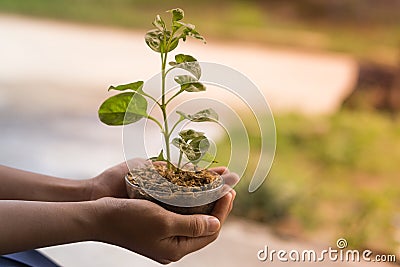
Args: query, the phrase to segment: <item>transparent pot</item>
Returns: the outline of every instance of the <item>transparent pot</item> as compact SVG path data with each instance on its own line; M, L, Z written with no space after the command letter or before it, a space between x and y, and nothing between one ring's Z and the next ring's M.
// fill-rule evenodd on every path
M156 172L145 173L140 169L138 170L133 170L125 176L126 187L129 198L136 199L145 199L158 204L164 208L170 211L181 214L210 214L215 206L215 203L222 195L224 180L219 174L211 186L197 187L188 187L178 186L169 182L166 182L166 179L162 177ZM151 182L150 187L147 183L142 183L139 181L153 181L155 176L159 180L163 179L163 183L157 182Z

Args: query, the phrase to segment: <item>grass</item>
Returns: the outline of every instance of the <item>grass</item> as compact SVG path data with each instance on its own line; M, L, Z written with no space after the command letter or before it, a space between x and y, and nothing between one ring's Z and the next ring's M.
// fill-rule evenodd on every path
M400 21L387 19L382 24L379 20L367 21L352 21L350 13L345 21L339 17L328 21L312 19L312 15L300 17L281 10L294 6L290 4L279 8L274 5L253 1L221 1L217 2L208 0L198 2L178 0L172 2L149 0L116 0L112 1L98 0L42 0L28 1L0 0L0 12L15 13L48 18L122 27L146 29L151 27L150 22L156 14L177 6L182 7L187 13L190 18L207 37L214 38L219 38L230 41L243 40L271 45L292 47L310 50L343 52L351 54L360 59L393 65L398 63L398 53L400 42Z
M237 187L239 193L234 211L238 215L265 222L274 226L278 231L292 229L291 234L330 239L332 243L340 237L346 237L351 247L364 248L368 247L377 250L394 252L398 245L395 239L395 233L400 231L394 227L400 201L400 180L398 179L400 171L400 124L386 115L366 112L352 112L347 111L328 117L305 117L293 115L282 115L276 117L278 140L275 162L268 178L257 192L249 195L247 188L250 177L244 177ZM222 143L220 149L227 146Z

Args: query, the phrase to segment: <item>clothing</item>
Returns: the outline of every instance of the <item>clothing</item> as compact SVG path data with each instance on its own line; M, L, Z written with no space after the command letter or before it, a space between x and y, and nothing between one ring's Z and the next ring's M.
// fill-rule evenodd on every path
M34 250L27 251L10 254L0 256L0 267L60 267L60 266L44 255L38 251Z

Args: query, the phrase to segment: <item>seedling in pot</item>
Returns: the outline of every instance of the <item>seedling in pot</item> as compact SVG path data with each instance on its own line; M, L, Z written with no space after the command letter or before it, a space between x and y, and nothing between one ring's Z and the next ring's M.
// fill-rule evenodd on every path
M119 94L112 96L103 102L99 109L98 114L101 121L108 125L115 126L126 125L137 122L143 118L152 121L160 128L165 144L165 152L162 148L158 156L149 158L154 162L154 166L158 173L174 185L198 188L204 186L213 188L221 186L221 178L213 172L198 168L199 162L204 161L211 163L215 162L214 157L210 152L210 143L205 133L190 129L181 130L176 137L171 136L176 128L185 121L196 122L218 122L218 114L211 108L202 110L194 114L187 114L182 111L176 111L179 117L171 126L168 120L168 108L172 100L184 93L193 93L205 91L207 87L200 81L201 75L201 67L197 60L191 55L179 54L175 55L174 61L168 62L169 53L178 47L179 41L186 41L188 37L200 40L205 43L205 39L196 30L194 25L183 22L184 11L178 8L167 11L173 16L169 26L158 14L153 23L155 28L147 32L145 36L145 43L154 51L160 54L161 64L161 99L157 99L143 90L144 82L140 81L116 86L110 86L109 90L122 91ZM141 170L130 175L130 181L136 185L150 187L155 190L163 191L162 187L168 185L160 180L151 181L152 177L143 178L145 174ZM166 77L175 69L185 70L186 74L174 76L174 80L179 87L173 95L168 97L166 93ZM157 119L148 113L148 100L161 110L162 120ZM171 146L176 147L179 151L179 157L178 162L171 162Z

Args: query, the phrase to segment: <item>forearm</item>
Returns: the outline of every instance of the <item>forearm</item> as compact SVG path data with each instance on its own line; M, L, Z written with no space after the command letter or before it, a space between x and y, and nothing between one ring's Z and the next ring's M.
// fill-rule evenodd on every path
M0 165L0 199L19 200L53 201L82 201L89 200L91 193L91 188L90 184L91 180L72 180L53 177L15 169L3 166Z
M94 215L93 202L67 202L63 203L41 202L6 200L0 200L0 255L31 249L48 246L76 242L90 240L94 238L95 220Z

